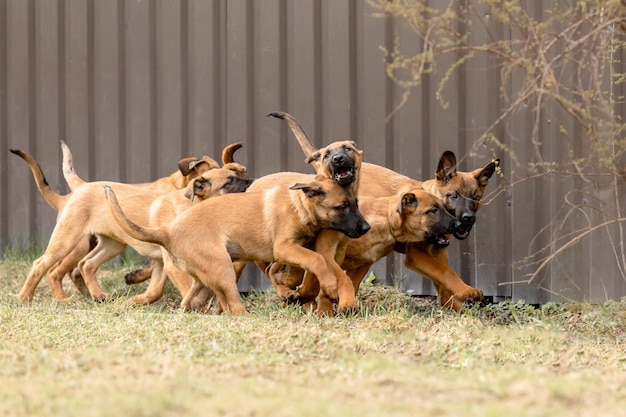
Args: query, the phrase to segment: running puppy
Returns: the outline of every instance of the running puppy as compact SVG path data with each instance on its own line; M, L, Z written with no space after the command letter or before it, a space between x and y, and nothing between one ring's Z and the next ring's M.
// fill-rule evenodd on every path
M204 201L183 212L168 225L160 229L146 229L130 221L123 212L111 187L106 187L105 191L114 219L129 236L142 241L161 245L169 255L169 261L164 258L166 268L178 268L195 278L194 287L183 300L183 308L194 298L194 288L205 286L210 288L215 292L221 310L238 315L248 314L240 299L237 287L237 280L232 261L258 261L270 263L275 261L313 271L324 284L330 299L337 299L335 278L325 259L317 253L307 248L322 229L331 228L354 238L359 237L368 231L370 227L358 210L355 196L328 178L319 175L313 180L305 174L291 173L279 173L271 175L279 184L287 177L292 186L277 185L265 191L230 194Z

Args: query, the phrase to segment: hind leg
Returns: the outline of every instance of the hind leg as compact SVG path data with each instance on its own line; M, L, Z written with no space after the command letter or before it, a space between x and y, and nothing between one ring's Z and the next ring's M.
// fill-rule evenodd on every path
M105 236L99 235L97 246L84 257L79 263L79 269L85 281L85 283L93 299L99 301L103 301L107 299L110 294L104 293L96 279L96 271L103 263L122 253L126 245Z
M149 286L144 293L135 296L129 299L128 302L135 305L144 305L153 303L157 301L162 297L165 284L167 279L167 275L164 271L162 262L156 261L152 261L151 266L152 274Z
M18 299L22 302L26 302L32 300L36 288L43 277L53 266L61 261L75 246L81 237L80 233L75 233L72 229L67 227L62 223L57 223L51 237L45 252L41 257L35 260L29 272L29 274L18 295Z
M195 256L184 259L192 267L192 275L205 286L211 288L215 293L221 309L228 313L235 315L247 315L249 314L242 303L237 286L237 278L230 257L227 252L216 251L207 257L198 260Z
M175 266L169 254L166 250L162 250L162 257L165 272L180 292L183 299L181 302L181 307L188 311L193 311L206 312L208 308L208 303L211 298L216 297L211 289L199 283L188 274Z
M75 249L71 252L74 259L73 263L74 267L69 275L75 287L84 297L91 297L89 290L85 284L83 277L78 267L79 261L97 246L98 241L95 235L90 235L92 236L82 238Z
M149 279L153 276L154 260L149 266L136 270L126 274L125 279L126 284L131 285L140 283Z
M67 273L70 276L76 287L84 295L89 296L89 293L79 273L80 280L76 278L76 268L80 260L89 253L90 247L89 238L81 238L71 252L64 256L62 260L47 273L48 282L54 297L60 301L67 301L68 299L66 294L62 287L62 280Z

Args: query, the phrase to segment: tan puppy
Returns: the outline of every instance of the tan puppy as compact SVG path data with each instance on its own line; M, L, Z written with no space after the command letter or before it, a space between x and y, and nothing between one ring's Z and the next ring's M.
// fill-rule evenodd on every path
M95 239L91 239L87 238L80 241L70 254L52 268L46 275L50 290L55 298L60 301L65 301L69 299L62 287L62 279L67 274L71 274L83 256L95 247ZM38 189L46 202L57 211L57 221L63 208L70 197L70 194L60 195L51 189L40 166L33 156L24 151L11 149L12 153L19 156L29 165ZM86 296L90 295L81 277L77 282L77 288Z
M394 193L409 187L419 185L442 200L447 210L456 217L451 228L451 234L458 239L467 238L476 219L476 212L480 206L480 201L491 177L499 165L499 159L490 162L483 167L469 172L458 171L455 154L447 150L441 155L434 178L423 182L416 181L380 166L364 163L362 169L363 178L368 178L361 190L362 195L385 195L385 193ZM448 265L448 248L422 242L396 246L396 251L406 254L405 265L410 269L432 280L438 293L438 299L444 305L459 311L463 302L480 300L483 296L482 290L466 285ZM360 283L367 271L363 271L362 276L350 275L355 284Z
M68 274L81 293L86 296L91 296L77 267L79 262L90 250L94 248L96 243L95 239L86 238L77 243L76 247L62 260L46 274L50 289L54 297L60 301L69 300L62 286L63 277ZM180 170L154 183L139 184L151 189L161 189L165 191L173 191L175 186L185 186L193 178L199 174L219 165L212 159L207 157L200 159L194 157L181 159L178 164ZM57 211L57 220L65 204L70 199L70 194L60 195L51 189L37 161L29 153L19 150L11 150L11 152L19 156L29 165L38 189L48 204ZM75 173L72 164L72 155L67 146L62 141L62 146L64 150L64 163L73 174L70 178L75 188L84 183ZM240 143L225 148L224 155L229 157L232 163L232 152L240 147Z
M480 205L480 201L489 180L499 165L499 158L483 167L470 172L457 171L456 157L451 151L445 151L440 158L434 179L423 182L414 180L381 166L363 162L360 171L361 184L359 188L359 198L366 196L378 197L394 195L404 190L422 187L442 200L447 210L456 217L451 229L452 234L459 239L466 239L476 219L475 214ZM456 310L460 309L461 303L467 300L478 300L482 298L482 291L465 284L448 265L447 244L444 248L428 242L410 242L412 243L396 245L396 250L406 254L405 263L408 268L431 279L437 289L440 302ZM312 147L308 138L292 117L288 121L289 125L306 155L310 154ZM356 290L368 270L364 266L358 271L352 271L350 275ZM287 285L293 286L298 279L291 276Z
M441 200L420 188L415 188L389 197L362 197L358 207L372 228L368 233L356 239L351 239L342 255L341 268L345 269L349 274L364 267L368 270L371 265L393 251L398 243L415 242L425 242L442 246L448 244L449 240L446 236L454 220L453 216L446 211ZM284 301L306 303L313 302L319 291L319 286L316 280L305 279L305 283L294 291L282 282L286 272L273 265L268 272L275 275L270 278ZM325 297L319 296L318 313L329 313L333 307Z
M43 256L36 261L27 280L19 294L19 298L22 302L32 299L33 293L43 274L54 272L58 269L51 269L57 263L65 262L69 255L84 241L88 241L89 237L95 234L98 238L98 245L84 258L86 252L82 252L80 257L72 257L73 260L80 259L78 265L86 279L85 283L92 297L96 299L104 299L107 295L100 288L95 278L95 272L100 265L123 251L127 243L124 239L124 235L115 229L115 224L110 218L109 211L101 191L102 183L84 183L71 194L59 216L47 249ZM149 209L151 202L163 195L164 191L145 190L149 194L135 198L135 194L142 188L135 186L116 183L106 183L119 185L125 189L129 197L136 201L137 215L148 223ZM221 176L230 182L233 171L224 169L211 175ZM145 249L147 253L159 253L158 247ZM59 273L51 279L58 279L58 287L63 276ZM58 294L60 299L67 299L66 294ZM85 262L89 262L89 268L85 267ZM96 194L92 191L97 188Z
M150 206L149 220L148 227L155 228L165 226L183 211L195 204L210 198L230 193L245 192L253 180L245 177L245 168L232 164L227 164L222 168L213 169L192 180L185 190L171 192L157 198ZM151 261L150 275L151 279L148 288L144 293L129 299L132 304L140 305L154 303L162 297L167 275L164 271L162 256ZM184 297L192 284L192 277L185 274L177 274L171 277L176 286ZM199 310L203 309L212 293L206 290L190 309Z
M325 228L331 228L353 237L358 237L367 232L369 226L358 210L354 195L327 178L319 176L312 180L304 174L290 173L280 173L271 175L278 185L290 177L291 187L277 185L265 191L230 194L204 201L183 212L167 226L160 229L148 229L141 227L124 215L116 197L117 191L109 187L105 188L114 218L128 235L136 239L161 245L169 254L172 265L194 277L194 287L208 286L216 293L220 308L234 314L247 314L239 296L232 261L258 261L270 263L276 261L310 270L318 276L330 299L337 299L336 288L332 284L335 280L332 270L320 255L307 248L314 240L318 232ZM193 288L183 301L183 307L194 297Z
M320 149L315 149L302 128L290 114L283 112L275 112L268 115L285 120L288 123L305 154L305 161L313 166L317 175L321 175L331 179L339 185L350 190L355 196L358 192L359 175L362 159L362 151L356 148L356 144L352 141L336 141ZM338 310L354 309L357 305L356 297L352 283L337 262L340 258L349 240L346 235L328 229L320 232L316 240L315 247L316 252L323 256L332 267L337 280L338 294ZM310 274L292 267L289 274L297 276L301 282L303 273ZM254 184L253 189L263 189L267 187L261 180L258 184ZM310 279L317 284L316 277ZM264 271L269 272L265 266ZM273 279L266 273L271 280Z
M240 142L226 146L223 150L222 155L223 168L228 169L237 173L238 173L241 178L245 178L247 170L244 166L234 161L234 153L243 146ZM125 282L129 285L137 284L143 282L148 279L151 278L153 265L151 265L131 272L125 275ZM191 170L197 163L197 162L190 161L188 166ZM199 194L191 193L191 200L194 201L194 195L199 196ZM179 167L181 166L181 162L179 162Z
M134 184L145 189L166 192L183 189L195 178L202 173L219 167L218 163L207 155L199 159L194 157L180 159L178 163L179 171L151 183ZM94 297L92 292L88 290L83 278L83 269L87 267L89 276L95 276L97 270L104 261L100 261L99 256L104 256L102 247L92 245L88 252L75 250L70 253L72 259L79 259L71 274L72 280L77 288L85 295ZM61 141L63 156L63 171L65 179L72 191L87 183L75 173L72 154L65 142ZM239 142L225 147L222 153L222 159L225 167L245 175L246 168L232 160L234 152L242 147ZM135 272L143 275L145 280L152 276L152 266ZM92 285L98 285L97 294L104 294L96 280ZM84 249L84 243L79 246ZM222 175L230 175L228 172Z

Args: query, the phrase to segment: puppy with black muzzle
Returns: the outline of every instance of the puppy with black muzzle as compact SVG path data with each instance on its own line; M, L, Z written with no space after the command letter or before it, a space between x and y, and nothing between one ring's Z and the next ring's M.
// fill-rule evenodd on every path
M250 192L228 195L204 201L185 211L165 227L158 229L147 229L132 222L126 217L111 188L105 188L113 217L123 230L135 239L161 245L165 254L166 268L177 268L194 277L194 287L183 300L183 308L193 299L195 288L209 287L216 293L220 310L239 315L248 314L240 299L237 287L237 277L233 268L233 261L251 262L258 261L267 263L278 262L311 271L317 275L325 295L332 300L337 299L336 279L332 270L321 255L308 248L322 229L332 229L355 238L364 235L370 227L359 211L354 195L328 178L317 176L312 180L307 174L289 173L277 173L269 176L275 186L261 192Z

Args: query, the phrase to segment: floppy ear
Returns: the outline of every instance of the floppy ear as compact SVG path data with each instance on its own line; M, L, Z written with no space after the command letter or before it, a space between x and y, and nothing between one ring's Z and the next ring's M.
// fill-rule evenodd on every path
M310 163L319 159L321 155L319 151L320 150L318 150L305 159L306 164L307 163Z
M184 158L180 160L177 164L178 167L181 173L185 176L189 175L189 174L193 169L198 162L198 158L192 157L188 157L190 158Z
M197 173L199 168L203 164L207 164L207 170L218 168L220 165L216 161L206 155L201 158L191 157L181 159L177 164L180 172L185 176L189 175L194 169Z
M364 154L363 153L363 151L359 149L358 149L357 145L355 141L350 141L350 142L353 146L355 151L360 155Z
M489 163L481 169L476 169L473 173L476 179L481 187L486 187L489 180L495 171L500 165L500 158L496 158Z
M435 176L438 181L448 182L456 175L457 171L457 161L455 155L452 151L445 151L440 158L437 169L435 172Z
M195 196L199 195L203 195L205 190L212 187L211 181L201 176L193 180L186 189L184 196L194 202Z
M399 204L397 208L397 212L402 215L412 214L417 208L418 204L418 200L415 195L416 194L410 193L406 193L402 195L402 196Z
M323 188L318 185L313 184L315 183L306 184L298 183L293 185L288 189L295 190L302 190L308 198L325 195L326 193Z

